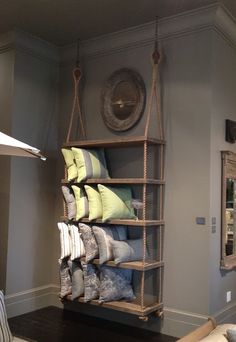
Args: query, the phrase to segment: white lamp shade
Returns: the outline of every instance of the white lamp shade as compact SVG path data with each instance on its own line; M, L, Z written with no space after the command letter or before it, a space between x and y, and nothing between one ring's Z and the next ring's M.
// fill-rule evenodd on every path
M40 150L36 148L24 143L5 134L1 132L0 133L0 155L17 156L39 158L43 160L46 160L46 158L40 154Z

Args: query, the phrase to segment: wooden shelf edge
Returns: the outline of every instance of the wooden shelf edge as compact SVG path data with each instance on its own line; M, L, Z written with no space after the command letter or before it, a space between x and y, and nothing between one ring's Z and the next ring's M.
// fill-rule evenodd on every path
M114 261L109 261L103 264L104 265L112 267L116 267L120 268L129 269L140 271L147 271L152 269L159 268L164 266L164 262L163 261L147 260L143 265L143 261L138 261L124 262L119 264L115 264ZM94 259L92 264L99 265L99 259Z
M142 136L136 136L130 137L131 136L127 137L118 138L110 139L105 139L91 140L87 140L73 141L64 143L62 147L120 147L124 145L127 146L137 145L146 142L149 144L165 145L166 141L164 140L153 138Z
M165 184L165 180L152 179L136 178L112 178L108 179L89 179L85 181L79 182L72 182L65 179L63 179L61 180L61 184L71 185L75 185L94 184L140 184L140 185L144 184L163 185Z
M152 305L147 306L143 308L139 305L132 302L119 301L115 301L103 303L99 303L99 301L98 300L94 300L85 303L83 297L78 298L74 301L77 302L85 304L94 305L119 311L120 311L137 315L142 316L144 316L149 314L162 308L163 308L163 303L156 303ZM71 296L69 294L64 300L70 301L72 302Z
M119 219L109 220L105 222L104 222L100 219L89 221L89 219L85 218L78 221L70 220L66 217L65 216L61 216L60 220L67 223L75 224L79 223L96 224L100 224L119 225L138 226L142 227L157 226L163 226L165 225L165 221L163 220L133 220Z

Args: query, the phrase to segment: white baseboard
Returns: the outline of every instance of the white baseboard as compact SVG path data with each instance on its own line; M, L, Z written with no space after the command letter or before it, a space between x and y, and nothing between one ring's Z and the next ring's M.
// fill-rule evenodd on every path
M8 318L24 314L25 313L37 310L51 305L55 306L62 307L58 298L59 287L54 284L50 284L43 286L39 287L5 296L5 301Z

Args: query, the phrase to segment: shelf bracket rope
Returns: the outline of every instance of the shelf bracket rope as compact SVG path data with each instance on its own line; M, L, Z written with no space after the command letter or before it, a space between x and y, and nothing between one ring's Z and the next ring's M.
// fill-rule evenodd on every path
M164 139L163 118L161 110L161 103L160 90L158 86L159 80L159 65L161 61L161 55L158 50L158 17L156 17L155 34L155 40L154 51L152 54L152 78L151 89L148 108L146 125L145 126L145 136L147 139L150 125L150 121L152 109L155 101L156 105L157 115L157 121L159 132L159 137L162 141Z
M80 105L79 92L79 84L82 74L80 66L79 57L79 42L77 42L77 51L76 66L73 71L74 89L74 95L72 109L70 116L70 118L68 130L66 139L66 143L70 141L71 133L76 112L78 113L79 123L79 128L81 132L81 136L85 139L85 130L83 122L82 114Z

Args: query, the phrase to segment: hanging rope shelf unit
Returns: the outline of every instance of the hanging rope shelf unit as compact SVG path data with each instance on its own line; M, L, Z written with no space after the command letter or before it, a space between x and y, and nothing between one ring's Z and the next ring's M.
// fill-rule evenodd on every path
M138 238L135 243L141 240L141 245L135 247L140 249L132 251L139 257L130 260L126 260L117 264L115 260L109 260L104 264L111 269L127 269L133 272L131 284L135 295L132 300L118 300L102 301L98 298L92 300L88 303L136 315L143 321L147 321L150 314L159 317L163 317L163 303L162 296L164 264L163 259L164 205L164 191L165 185L164 170L165 148L163 121L161 106L159 71L161 56L158 50L158 23L156 19L155 30L155 44L152 56L152 78L144 131L144 136L124 136L112 139L87 140L80 106L78 93L81 70L78 62L73 72L74 84L74 99L66 141L63 145L64 149L78 148L87 149L101 149L126 148L130 149L135 148L141 149L139 155L142 160L140 162L143 167L140 171L141 176L137 178L131 175L127 178L89 178L80 182L69 182L66 168L65 177L62 181L62 185L70 188L75 185L81 188L88 185L93 187L102 185L112 187L132 187L132 193L137 188L142 199L138 201L140 205L136 212L137 218L110 218L104 222L102 217L91 221L86 216L76 221L68 219L68 208L64 200L64 215L61 221L71 224L75 224L80 228L80 223L92 226L114 228L127 226L129 231L138 231ZM75 118L76 110L78 114L78 121L80 125L80 132L82 139L71 141L71 134ZM155 113L158 132L155 138L149 136ZM100 259L97 257L89 262L96 266L100 264ZM81 303L86 302L82 296L76 299ZM69 295L64 298L66 303L73 298ZM124 240L129 245L131 240Z

